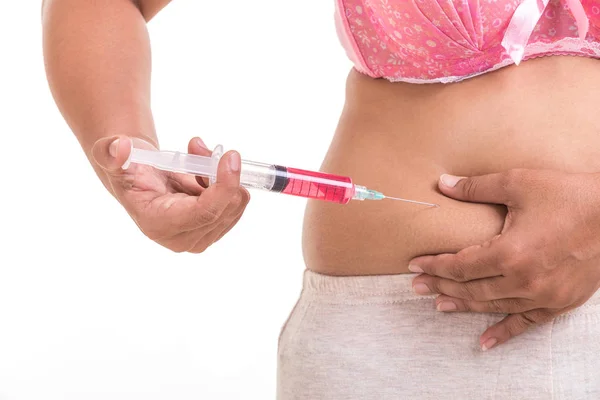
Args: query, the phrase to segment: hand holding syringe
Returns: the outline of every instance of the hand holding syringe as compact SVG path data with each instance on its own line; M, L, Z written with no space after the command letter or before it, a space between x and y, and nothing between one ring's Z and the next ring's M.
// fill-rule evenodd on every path
M242 160L240 184L244 187L262 189L268 191L333 202L342 204L346 204L351 200L381 200L385 198L436 207L435 204L385 196L381 193L353 183L351 178L318 172L309 171L268 164ZM129 158L122 168L126 169L132 163L149 165L161 170L207 177L211 183L215 182L217 168L224 149L219 145L214 150L211 157L207 157L177 152L148 150L132 148Z

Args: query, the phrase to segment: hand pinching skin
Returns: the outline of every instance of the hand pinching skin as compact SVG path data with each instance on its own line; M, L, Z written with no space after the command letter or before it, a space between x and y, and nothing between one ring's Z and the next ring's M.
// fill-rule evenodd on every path
M413 289L420 294L439 294L436 303L438 311L453 312L458 311L504 313L510 314L500 322L486 330L480 338L481 347L486 350L524 332L529 326L548 322L560 315L584 304L600 287L600 178L598 174L571 174L554 171L517 169L506 172L467 178L444 175L440 179L439 188L447 196L458 200L483 203L505 204L508 211L501 234L481 245L469 247L457 253L418 257L410 262L409 270L422 274L413 279Z

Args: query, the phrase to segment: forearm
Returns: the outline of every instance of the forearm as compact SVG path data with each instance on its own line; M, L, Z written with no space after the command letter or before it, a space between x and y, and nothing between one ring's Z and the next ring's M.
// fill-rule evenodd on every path
M116 0L89 1L85 0L46 0L43 6L43 45L46 71L50 88L60 111L90 159L92 145L100 138L120 134L142 138L158 146L150 104L150 86L151 64L150 44L145 22L169 1L161 0L146 1Z

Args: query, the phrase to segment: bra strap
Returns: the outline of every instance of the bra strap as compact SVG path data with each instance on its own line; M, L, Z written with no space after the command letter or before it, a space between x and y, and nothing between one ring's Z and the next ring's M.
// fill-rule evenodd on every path
M509 23L501 44L505 49L517 66L524 56L525 48L534 29L549 3L549 0L524 0L516 9ZM568 5L570 10L577 22L579 35L582 40L586 37L589 27L589 20L582 5L580 0L564 0Z

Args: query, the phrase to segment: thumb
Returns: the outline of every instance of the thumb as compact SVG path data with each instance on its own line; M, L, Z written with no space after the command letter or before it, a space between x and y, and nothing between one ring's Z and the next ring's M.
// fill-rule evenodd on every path
M227 151L220 160L217 170L216 184L227 188L231 193L235 193L240 186L241 170L241 159L239 153L235 151Z
M107 172L115 174L121 172L123 166L129 157L132 146L132 140L125 136L117 136L113 137L99 139L94 145L92 149L92 157L99 166Z
M507 176L503 173L496 173L492 174L470 177L462 177L445 174L441 175L438 185L441 192L447 196L458 200L481 203L506 204L510 202L509 194L506 188Z

